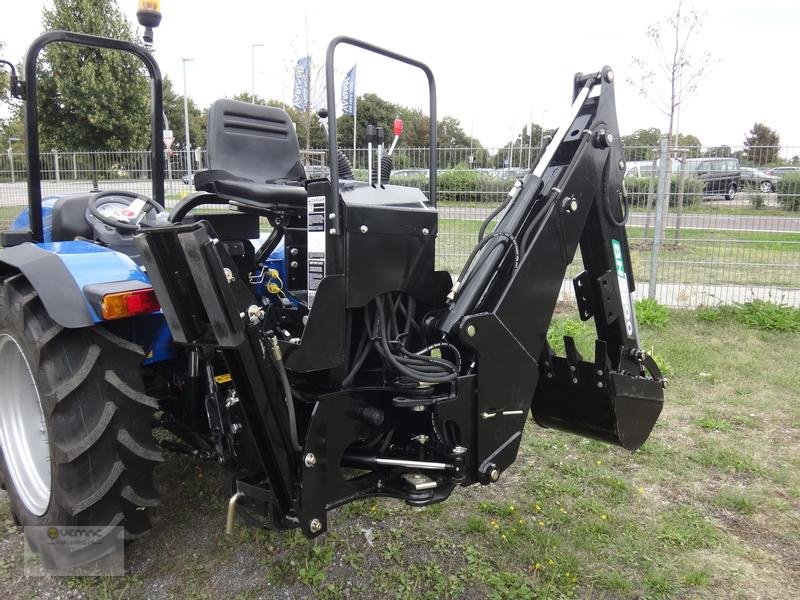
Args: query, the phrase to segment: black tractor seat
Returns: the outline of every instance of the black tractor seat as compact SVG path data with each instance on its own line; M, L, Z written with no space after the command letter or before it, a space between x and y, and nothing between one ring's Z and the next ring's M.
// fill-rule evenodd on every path
M299 145L294 127L287 113L279 108L223 99L215 102L209 110L208 125L208 170L196 172L194 179L195 189L212 193L234 204L260 210L281 212L306 210L307 194L304 186L306 177L300 158Z
M195 188L200 191L210 192L223 199L234 202L243 202L249 205L260 205L282 211L289 210L306 210L307 200L307 192L301 183L295 181L268 183L257 183L222 170L207 170L196 173L194 179Z

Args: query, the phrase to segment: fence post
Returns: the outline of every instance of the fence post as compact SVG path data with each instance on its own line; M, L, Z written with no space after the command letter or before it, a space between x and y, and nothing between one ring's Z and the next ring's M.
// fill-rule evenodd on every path
M680 241L680 237L681 219L684 196L686 173L686 168L688 153L686 150L679 151L680 155L681 165L678 186L677 204L676 216L675 233L674 238L676 243Z
M10 170L11 180L12 184L16 183L15 180L14 159L12 150L10 146L10 144L8 150L8 155L10 166Z
M650 221L650 217L653 204L655 183L656 181L656 175L658 168L658 155L655 148L652 149L653 155L653 159L652 168L650 174L647 199L646 202L646 208L645 223L643 237L646 240L648 236Z
M648 293L648 298L655 299L656 293L658 261L658 257L663 240L664 226L664 216L669 195L668 166L669 161L668 146L668 137L665 135L661 137L659 164L659 171L655 213L654 234L654 238L651 253Z
M57 183L60 182L60 167L59 162L60 156L58 152L54 152L54 162L55 176L55 180Z

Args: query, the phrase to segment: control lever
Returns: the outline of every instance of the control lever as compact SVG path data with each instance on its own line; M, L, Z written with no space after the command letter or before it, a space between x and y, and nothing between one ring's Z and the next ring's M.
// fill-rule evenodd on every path
M401 118L397 118L394 120L393 127L394 139L388 152L388 156L392 155L398 141L404 130L404 124Z
M366 135L368 151L368 180L370 185L374 184L373 183L372 178L372 151L373 145L376 139L376 129L374 125L368 124L367 127Z

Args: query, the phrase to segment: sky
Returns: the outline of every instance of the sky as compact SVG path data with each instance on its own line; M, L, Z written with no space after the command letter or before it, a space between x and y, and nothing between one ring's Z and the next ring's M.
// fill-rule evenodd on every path
M292 67L299 57L310 54L315 65L322 66L328 41L338 35L350 35L428 63L436 77L439 116L450 115L459 119L464 130L488 147L504 144L530 120L553 128L569 107L573 73L598 71L605 63L615 69L618 118L622 134L649 127L667 128L667 120L652 97L643 98L628 80L638 77L632 60L651 55L652 43L645 35L648 26L663 20L676 3L626 0L541 2L496 0L492 3L406 0L396 3L343 0L332 2L301 0L280 3L266 0L162 0L163 23L155 32L155 53L163 72L171 78L178 93L183 91L182 57L194 59L186 64L187 93L203 107L218 98L252 90L262 97L291 100ZM800 2L789 0L698 0L684 5L704 11L702 31L689 42L691 55L711 54L711 66L694 95L686 100L680 112L679 131L697 135L704 145L741 145L753 122L761 121L779 132L783 146L800 146L800 120L797 111L800 84L789 69L799 58ZM396 103L427 109L427 83L421 72L342 45L336 54L337 91L343 74L357 63L357 94L373 92ZM41 11L47 0L14 3L13 14L6 13L0 25L0 40L6 42L5 58L18 62L30 42L41 32ZM122 9L135 24L136 0L118 0Z

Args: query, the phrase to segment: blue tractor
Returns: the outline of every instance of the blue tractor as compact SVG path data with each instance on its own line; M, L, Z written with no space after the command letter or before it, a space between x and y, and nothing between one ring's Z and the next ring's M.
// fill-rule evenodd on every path
M152 474L167 450L219 461L233 473L227 526L240 510L265 527L299 528L310 538L327 531L327 512L361 497L389 496L419 507L445 500L457 486L495 484L514 462L529 413L540 426L561 429L635 450L646 440L662 408L664 382L654 361L640 349L632 294L634 287L626 230L625 163L617 127L612 69L575 76L571 112L535 168L519 180L487 219L460 276L436 270L436 95L433 74L423 63L351 38L334 38L326 56L329 176L309 179L302 166L295 130L286 112L278 108L220 99L209 109L207 170L195 174L196 191L165 211L161 74L153 55L139 44L56 30L38 37L26 54L24 80L12 76L12 92L25 99L29 203L0 241L0 472L17 521L24 525L101 527L101 534L134 539L149 530L149 512L160 502ZM152 197L120 189L42 197L38 134L36 61L41 49L56 42L131 52L146 65L152 84ZM337 149L333 57L343 43L422 69L429 83L430 112L428 190L391 185L392 152L384 152L384 123L368 125L369 159L366 181L357 180L345 155ZM594 320L597 332L594 357L582 357L571 338L565 338L566 357L555 355L545 338L566 270L580 245L584 270L574 281L580 318ZM66 556L42 541L28 540L50 567L95 561L103 546L92 542ZM143 26L155 26L161 15L140 11Z

